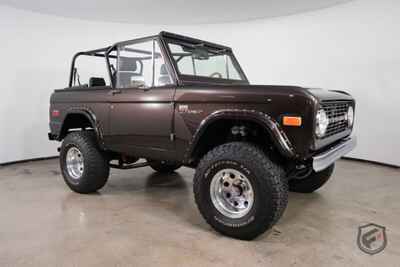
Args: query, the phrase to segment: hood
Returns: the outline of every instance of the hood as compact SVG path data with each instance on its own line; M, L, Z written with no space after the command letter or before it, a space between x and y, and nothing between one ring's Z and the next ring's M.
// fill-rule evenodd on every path
M218 99L223 99L227 101L243 102L264 103L268 98L275 99L273 98L290 99L300 97L304 97L317 102L328 100L352 100L353 98L348 94L346 92L313 88L308 88L296 86L274 85L253 85L245 84L247 85L229 84L212 84L209 83L205 84L191 84L184 87L185 89L196 88L196 93L192 92L188 92L187 95L196 94L196 98L202 101L215 101Z
M307 88L307 92L309 93L316 98L321 101L332 100L351 100L353 99L351 95L344 91L334 90L327 90L319 88Z

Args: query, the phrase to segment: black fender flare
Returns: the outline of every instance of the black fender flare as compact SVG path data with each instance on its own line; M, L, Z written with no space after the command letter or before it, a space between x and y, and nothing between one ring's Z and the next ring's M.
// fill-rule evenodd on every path
M274 144L278 150L284 157L289 158L293 158L297 156L292 145L290 141L278 123L271 117L267 114L259 111L254 110L236 109L225 109L221 110L218 110L210 114L205 118L201 122L198 128L192 138L189 144L186 155L186 159L190 160L201 137L206 131L208 126L214 122L221 119L235 119L251 121L259 124L268 131Z
M58 135L58 140L61 141L61 135L64 129L65 121L68 117L70 115L78 114L81 115L85 116L90 122L92 126L94 131L95 131L99 146L103 149L105 148L104 144L103 135L103 129L100 123L97 119L95 114L90 108L86 107L70 107L66 112L62 122L60 131Z

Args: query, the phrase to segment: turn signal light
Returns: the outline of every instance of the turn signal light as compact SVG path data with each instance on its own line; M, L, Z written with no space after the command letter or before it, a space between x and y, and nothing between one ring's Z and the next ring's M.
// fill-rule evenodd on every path
M291 116L284 116L283 119L283 125L288 126L296 126L298 127L302 125L302 119L301 117Z

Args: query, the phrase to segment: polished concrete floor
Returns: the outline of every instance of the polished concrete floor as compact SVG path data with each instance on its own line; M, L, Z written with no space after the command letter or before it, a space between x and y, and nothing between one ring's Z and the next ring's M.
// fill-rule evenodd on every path
M163 175L155 173L148 167L126 171L113 170L108 183L98 194L82 195L71 192L64 183L60 174L57 160L47 160L0 167L0 266L212 266L389 266L400 266L400 170L391 168L344 160L339 161L333 178L320 190L312 194L290 194L288 207L283 217L273 229L253 241L248 242L231 239L214 232L202 219L194 203L192 191L193 170L182 168L175 174ZM358 249L356 242L358 227L370 222L385 226L387 230L388 244L385 250L371 257Z

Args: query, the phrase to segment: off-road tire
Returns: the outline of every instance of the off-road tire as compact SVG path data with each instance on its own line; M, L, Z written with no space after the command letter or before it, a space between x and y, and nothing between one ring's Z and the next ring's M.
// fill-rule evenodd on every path
M289 182L289 190L293 192L304 193L311 193L315 191L321 187L328 181L332 174L335 166L335 164L331 164L328 168L319 172L312 171L310 175L308 177L301 179L291 179Z
M181 164L172 162L164 161L149 161L149 164L152 169L158 172L163 173L171 173L178 169L182 166Z
M241 142L233 142L221 145L208 152L201 160L196 170L194 180L193 189L196 203L200 212L207 222L217 231L228 236L244 240L250 240L255 238L269 229L280 219L287 205L288 197L288 185L285 173L283 169L268 158L261 149L249 143ZM210 185L213 176L219 171L227 168L236 169L245 174L250 182L254 192L254 202L247 214L240 218L231 218L224 215L217 210L211 200Z
M95 192L103 187L106 183L108 179L110 169L106 158L98 146L96 137L94 132L90 131L81 131L77 132L73 132L68 134L63 141L60 152L60 164L61 170L64 180L71 190L83 194ZM69 175L66 165L66 160L67 152L71 147L75 147L82 153L84 166L82 175L79 179L75 179Z

